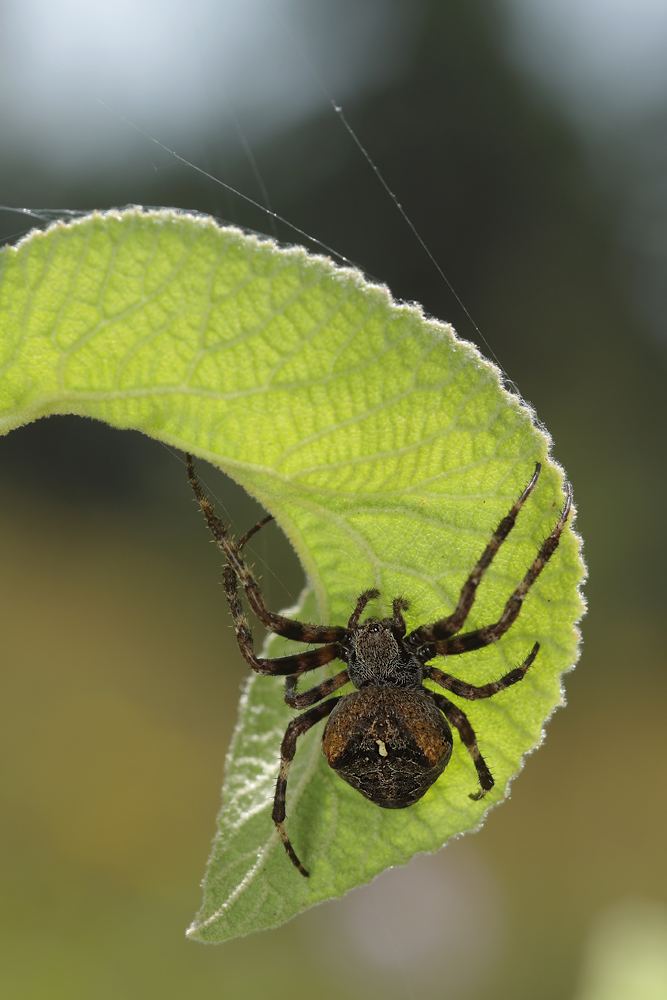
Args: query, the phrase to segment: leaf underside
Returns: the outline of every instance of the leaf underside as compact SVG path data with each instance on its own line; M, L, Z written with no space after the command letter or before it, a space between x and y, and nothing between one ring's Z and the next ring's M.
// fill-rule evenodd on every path
M563 499L563 472L548 455L550 441L526 406L503 387L498 370L444 324L425 318L418 308L394 302L387 290L300 248L283 248L195 215L132 209L54 226L0 252L0 433L51 413L74 413L99 419L119 428L134 428L214 462L255 495L277 518L302 560L312 586L298 617L344 624L359 591L374 586L382 592L373 612L385 614L394 595L409 597L408 628L451 613L462 584L497 524L540 461L544 466L537 486L482 584L466 630L493 622L554 522ZM418 804L404 810L382 810L361 797L327 767L319 747L321 725L300 739L287 793L288 830L298 853L312 874L307 881L291 866L270 820L280 741L293 712L284 705L281 679L257 677L249 679L228 761L218 830L206 877L203 906L187 934L210 943L278 924L306 907L368 881L389 865L405 864L417 851L435 851L452 836L477 827L490 806L502 799L525 754L540 743L544 721L562 700L560 677L575 662L583 570L577 537L568 526L554 558L527 598L519 620L497 645L448 661L447 670L476 684L496 678L524 659L536 640L542 644L537 660L522 683L489 700L464 705L497 785L480 803L468 798L478 785L472 761L458 742L445 773ZM273 638L271 656L303 647Z

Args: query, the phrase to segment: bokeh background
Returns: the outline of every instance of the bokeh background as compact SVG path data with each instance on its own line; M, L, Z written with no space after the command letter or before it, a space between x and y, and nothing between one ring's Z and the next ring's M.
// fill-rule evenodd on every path
M186 942L183 932L197 908L240 683L246 674L227 625L217 559L190 496L181 457L144 437L73 417L42 420L0 440L2 691L0 996L11 1000L300 997L604 1000L627 972L623 998L667 997L667 836L664 607L667 264L667 7L656 0L14 0L0 4L0 228L8 240L54 217L40 208L81 210L137 203L194 209L293 243L295 232L218 183L231 186L355 262L403 299L416 300L496 358L553 434L556 453L574 484L590 577L582 660L566 682L568 706L549 723L547 740L513 785L511 801L491 813L483 830L274 930L214 948ZM303 583L299 564L277 527L260 535L254 551L273 607L291 603ZM411 233L330 105L342 103L348 119L448 277L454 296ZM226 517L244 531L259 508L221 473L203 472ZM640 979L664 991L642 993Z

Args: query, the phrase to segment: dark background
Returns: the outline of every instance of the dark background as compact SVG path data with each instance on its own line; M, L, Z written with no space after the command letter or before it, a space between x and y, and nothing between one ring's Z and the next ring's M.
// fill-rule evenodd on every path
M279 215L352 260L403 299L418 300L497 360L554 436L554 453L573 482L590 576L582 660L566 683L569 706L551 721L546 742L513 786L512 800L491 814L483 831L410 868L270 932L209 949L184 941L183 931L196 910L243 667L226 626L217 561L189 495L180 458L154 441L73 417L40 421L0 439L0 507L2 511L3 760L1 996L10 998L335 997L569 998L575 995L590 931L606 909L632 897L667 902L664 714L667 690L662 619L665 546L665 350L637 294L637 261L619 233L619 204L576 131L550 98L516 69L507 54L501 9L469 0L435 2L403 9L405 46L393 41L393 69L345 98L348 119L486 338L481 340L469 317L419 245L337 117L328 106L264 131L249 115L248 131L200 130L186 157L259 202L266 196ZM5 204L92 209L135 203L189 208L293 242L294 233L139 136L124 161L82 172L5 146L1 166ZM255 548L274 607L290 603L303 581L291 549L273 526ZM254 522L256 506L213 469L205 474L228 517L243 530ZM6 237L26 226L25 219L5 211L0 218Z

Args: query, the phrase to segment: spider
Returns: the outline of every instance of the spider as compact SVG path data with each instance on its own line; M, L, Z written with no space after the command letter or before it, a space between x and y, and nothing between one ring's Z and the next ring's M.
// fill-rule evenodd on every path
M572 490L566 483L566 499L558 520L495 623L458 635L473 606L478 586L538 480L542 464L537 463L531 479L498 526L462 588L453 613L407 633L402 612L409 608L403 596L392 600L392 618L359 620L369 602L379 597L379 590L369 589L360 594L346 626L307 624L267 610L258 585L240 553L249 539L273 517L269 514L235 543L216 516L195 474L191 455L186 456L190 483L211 531L227 561L224 570L224 585L240 651L253 670L264 675L286 675L284 702L294 709L309 709L289 722L282 744L272 817L290 859L303 877L309 875L296 854L285 828L287 780L299 737L328 716L322 739L323 754L335 772L368 799L383 808L400 809L416 803L443 772L451 757L453 746L451 726L455 727L475 766L480 788L469 797L479 801L495 784L491 773L478 747L475 733L465 713L443 695L422 686L426 677L445 690L467 700L489 698L522 680L541 648L536 641L525 660L498 680L477 687L428 664L435 656L459 655L497 642L518 618L525 597L555 551L571 510ZM251 631L243 612L236 584L242 584L250 608L268 631L292 640L320 645L315 649L275 658L260 658L255 653ZM304 674L337 658L346 668L303 693L297 693L297 681ZM356 690L344 696L328 697L351 680Z

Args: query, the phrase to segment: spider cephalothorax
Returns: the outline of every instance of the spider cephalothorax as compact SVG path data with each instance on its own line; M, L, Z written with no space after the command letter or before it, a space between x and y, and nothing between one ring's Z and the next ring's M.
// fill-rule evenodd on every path
M495 623L459 635L474 602L477 589L496 553L514 525L518 514L537 482L541 467L538 462L532 478L500 524L462 587L456 607L450 615L407 633L402 613L409 605L403 597L393 599L391 619L360 618L369 602L380 596L375 588L361 593L346 626L302 623L267 610L256 581L240 553L247 540L272 517L262 519L237 543L232 541L204 495L188 455L189 479L212 533L227 560L223 580L241 652L251 667L260 674L286 675L285 702L295 709L309 709L289 723L281 747L281 760L272 816L290 859L303 875L308 875L296 854L285 829L285 799L287 779L299 736L328 716L322 742L324 754L332 769L367 798L383 808L404 808L418 801L441 774L451 758L453 725L476 766L480 787L470 798L479 799L494 786L493 777L477 746L475 734L465 713L441 694L423 686L425 677L465 700L487 699L521 680L536 658L540 646L536 642L524 662L496 681L477 687L427 664L435 657L461 654L497 642L517 619L526 595L556 549L571 508L571 487L567 484L565 504L556 523ZM238 594L237 584L241 583L252 610L269 631L299 642L321 644L315 649L277 658L257 658ZM299 676L335 659L341 660L346 668L301 694L296 693ZM333 698L329 696L351 681L356 691Z

